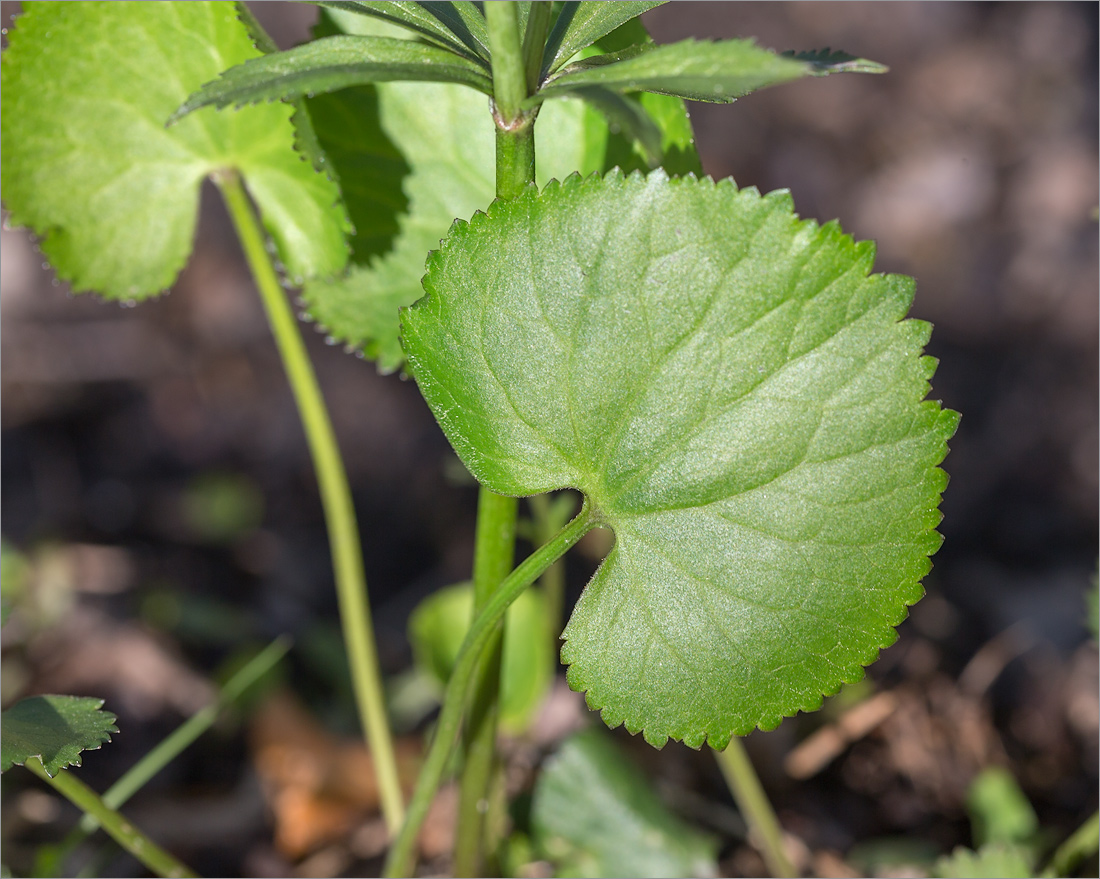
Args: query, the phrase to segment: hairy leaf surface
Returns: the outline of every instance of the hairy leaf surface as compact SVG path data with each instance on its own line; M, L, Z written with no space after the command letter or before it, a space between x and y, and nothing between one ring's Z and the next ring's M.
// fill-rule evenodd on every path
M33 757L38 757L51 777L69 765L81 765L81 751L97 749L111 740L110 733L118 733L115 714L102 710L103 700L96 698L46 694L21 700L0 715L0 751L0 771L6 771L13 765L21 765Z
M290 107L281 104L254 108L240 113L198 113L166 131L165 122L186 96L224 69L259 54L231 2L44 2L30 5L18 19L2 61L3 196L14 224L25 225L44 237L42 247L59 274L79 290L94 290L114 299L141 299L170 287L191 251L201 181L209 175L232 169L240 171L289 272L297 277L338 272L347 260L345 234L349 228L336 185L295 153Z
M336 339L363 349L384 373L395 371L405 361L399 338L399 309L422 296L421 280L428 251L435 249L455 218L467 217L491 203L495 190L495 140L486 98L462 87L442 84L389 83L347 90L306 100L319 141L328 157L328 167L340 181L346 204L356 224L352 265L345 276L308 282L304 291L310 314ZM537 173L540 183L578 171L585 173L618 164L632 168L643 164L626 138L611 134L602 116L579 101L556 102L543 108L536 126ZM698 169L690 124L681 101L661 95L629 99L660 125L662 157L678 172ZM334 15L341 28L377 31L378 25L362 16ZM391 229L397 230L389 250L380 246ZM321 33L331 33L332 24L323 20ZM353 152L343 145L351 137L357 146ZM639 24L635 39L648 39Z
M671 180L661 173L569 179L458 224L429 263L425 298L402 314L409 368L457 452L476 476L496 492L520 496L565 487L580 488L617 538L614 548L580 598L564 634L569 680L612 727L622 723L658 746L670 737L723 749L732 734L776 726L783 716L815 708L892 642L940 543L938 502L947 477L938 468L958 415L924 399L935 363L921 354L930 325L905 318L914 288L908 277L871 275L873 244L854 244L834 223L821 227L794 215L789 194L738 190L731 181Z
M646 91L698 101L727 103L762 88L812 75L819 76L834 72L880 72L886 68L868 61L837 53L835 65L828 56L817 53L808 60L776 53L758 46L751 40L698 41L691 39L660 46L636 46L619 52L595 56L572 63L550 78L533 100L563 95L573 89L596 86L621 91Z
M532 809L532 828L541 853L557 864L556 876L645 877L689 876L706 877L719 875L714 840L698 832L668 810L644 775L625 755L605 731L589 729L569 737L545 766L535 788Z

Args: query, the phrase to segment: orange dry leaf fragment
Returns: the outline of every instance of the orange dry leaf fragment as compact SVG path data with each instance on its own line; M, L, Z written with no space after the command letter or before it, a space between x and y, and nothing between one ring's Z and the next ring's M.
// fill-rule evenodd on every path
M290 859L298 859L326 844L342 838L380 808L380 798L372 759L361 740L333 736L321 727L291 693L283 691L274 694L254 715L250 735L254 762L272 812L275 826L275 845L279 852ZM399 768L405 788L410 789L418 768L420 748L416 741L400 740L396 744Z

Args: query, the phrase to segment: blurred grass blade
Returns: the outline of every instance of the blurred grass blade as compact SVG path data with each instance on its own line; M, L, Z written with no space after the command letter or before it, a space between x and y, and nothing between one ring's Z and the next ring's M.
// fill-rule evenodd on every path
M210 728L225 709L235 703L255 684L274 668L290 649L293 640L284 634L276 639L239 669L224 685L213 702L193 715L151 750L106 791L101 798L106 806L116 810L122 806L150 780ZM64 861L76 846L99 827L99 823L93 815L86 813L51 856L51 865L59 869L64 866Z
M94 791L69 771L59 771L56 776L51 776L35 756L27 760L25 765L31 772L50 785L86 814L95 814L106 831L125 849L155 874L162 877L193 877L197 875L148 837L116 811L108 807Z

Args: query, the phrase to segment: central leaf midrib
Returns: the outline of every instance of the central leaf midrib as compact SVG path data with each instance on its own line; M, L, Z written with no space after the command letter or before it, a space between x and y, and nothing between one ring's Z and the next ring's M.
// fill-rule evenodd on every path
M651 385L650 380L656 371L664 365L672 354L680 350L698 335L706 319L723 289L721 276L715 283L710 291L705 305L692 326L651 364L644 379L639 378L629 399L623 404L621 416L609 435L609 440L605 443L600 461L595 469L602 474L606 473L608 461L618 445L633 413L633 408ZM775 211L773 209L760 212L760 222L748 233L749 242L742 254L724 267L727 275L751 255L752 242L756 240ZM683 248L689 247L691 243L684 243ZM713 246L711 251L718 251Z

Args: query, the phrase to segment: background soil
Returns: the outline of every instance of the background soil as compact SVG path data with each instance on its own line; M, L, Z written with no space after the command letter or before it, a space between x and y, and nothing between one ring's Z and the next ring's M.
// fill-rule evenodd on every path
M878 268L917 277L915 315L936 324L929 352L941 360L932 395L964 415L945 466L953 479L943 502L945 540L921 601L870 675L864 694L889 694L884 715L831 762L784 763L800 739L843 714L839 705L747 740L808 874L903 870L970 838L965 813L966 784L984 764L1011 768L1055 841L1078 825L1097 802L1097 653L1086 627L1085 598L1097 571L1098 104L1097 5L1058 3L675 3L646 15L655 39L749 36L774 49L835 47L889 64L887 76L811 80L758 93L731 106L691 105L705 169L761 189L790 188L799 212L879 242ZM101 790L210 694L209 677L246 644L291 632L297 640L284 674L294 701L268 702L257 715L222 724L150 785L130 810L134 820L207 875L370 875L382 842L366 793L335 817L310 800L289 819L286 782L263 749L292 729L303 754L332 752L334 735L353 735L321 512L299 424L259 306L221 206L205 190L196 253L171 295L132 311L66 293L23 230L2 232L2 534L28 565L27 595L4 635L3 699L50 691L103 695L122 731L111 745L87 755L81 776ZM475 492L412 384L388 377L309 332L311 350L352 478L384 667L395 676L410 663L404 621L419 598L469 574ZM673 744L657 753L624 734L620 737L679 811L721 836L727 876L761 872L710 757ZM29 869L35 844L58 836L74 816L18 771L3 778L3 858L17 873ZM534 744L515 745L517 782L565 730L585 721L583 703L558 687ZM303 39L315 11L306 5L254 4L283 47ZM224 530L210 530L192 510L220 490L238 503ZM919 848L905 869L875 861L867 843L900 837ZM571 588L578 593L603 549L591 544L569 561ZM446 869L447 827L442 806L430 865ZM108 853L103 868L109 875L142 875L134 861ZM322 825L314 837L287 839L288 827L308 828ZM19 7L3 3L4 24Z

